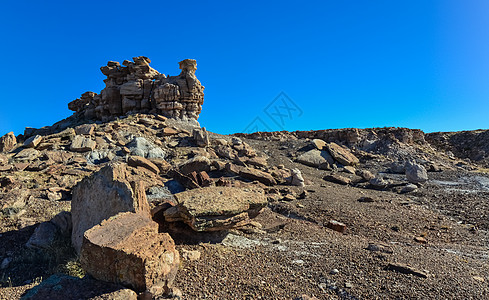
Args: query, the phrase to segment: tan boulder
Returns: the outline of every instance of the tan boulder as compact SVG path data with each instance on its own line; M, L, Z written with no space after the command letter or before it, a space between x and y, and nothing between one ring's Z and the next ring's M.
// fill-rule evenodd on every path
M70 146L70 150L72 151L79 152L83 152L90 151L94 150L96 146L96 142L92 140L89 138L84 137L80 135L76 135L73 140Z
M158 233L158 224L145 215L127 212L117 215L86 231L84 235L80 258L81 264L84 270L96 279L104 281L117 283L139 292L149 291L153 295L158 295L168 291L172 284L179 267L180 259L173 240L167 233Z
M9 152L14 149L17 144L17 141L15 136L13 132L10 132L0 137L0 152Z
M26 148L34 148L38 146L42 140L42 136L38 135L34 135L36 136L32 136L25 141L23 145Z
M196 231L218 231L242 226L247 224L259 213L261 209L267 205L267 201L263 190L259 189L227 187L205 187L207 188L196 189L185 191L174 195L178 204L164 212L165 220L169 222L183 221Z
M121 212L141 212L150 215L149 205L146 198L144 185L143 181L131 177L125 164L113 164L105 167L90 176L85 178L73 188L71 208L73 224L72 239L72 243L76 251L79 252L81 247L84 232L102 221L111 217Z
M326 147L329 152L334 159L335 160L340 163L346 166L356 165L359 163L359 159L352 154L350 150L339 145L333 142L328 144L327 143Z

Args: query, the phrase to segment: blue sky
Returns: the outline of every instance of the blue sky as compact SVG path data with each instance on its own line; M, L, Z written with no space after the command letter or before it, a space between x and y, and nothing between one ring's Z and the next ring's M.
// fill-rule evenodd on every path
M304 130L355 127L359 128L393 126L417 128L427 131L451 131L489 128L489 1L483 0L372 0L324 1L186 1L182 5L177 1L3 1L0 13L0 29L2 66L0 74L0 135L10 131L20 134L26 126L39 127L52 124L71 115L66 104L87 90L99 92L104 86L100 67L110 60L121 61L142 55L149 57L154 68L165 74L179 74L178 61L187 58L198 59L197 76L205 87L205 101L199 122L212 132L231 133L254 129L263 130Z

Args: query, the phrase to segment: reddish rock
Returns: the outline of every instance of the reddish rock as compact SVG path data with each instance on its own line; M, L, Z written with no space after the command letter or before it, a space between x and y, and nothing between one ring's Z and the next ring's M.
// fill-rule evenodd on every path
M335 160L340 163L346 166L355 165L359 164L359 159L352 154L350 150L339 145L333 142L328 144L327 143L326 147L329 152L334 159Z
M156 174L157 174L161 171L160 170L156 165L149 160L143 157L139 156L130 156L128 159L128 165L134 167L142 167Z
M86 231L84 235L80 257L80 261L84 270L96 279L109 282L121 284L139 292L149 291L153 296L169 291L179 267L180 259L173 240L167 233L158 233L158 224L145 215L126 212L117 215Z
M351 184L351 179L348 178L337 174L333 174L331 175L327 175L323 177L324 180L339 184L346 185Z
M72 242L76 252L80 251L82 241L84 232L102 221L111 217L121 212L139 212L150 215L149 205L146 198L145 190L143 181L137 177L135 178L130 178L129 173L125 164L113 164L105 167L90 176L85 178L74 187L71 208L73 224Z
M96 127L96 125L94 124L85 124L75 127L75 133L78 135L92 135Z
M171 170L172 166L165 160L160 158L149 158L150 161L157 166L160 172L160 173L165 174L170 170Z
M347 227L346 224L334 220L330 220L326 226L327 227L333 230L341 233L345 233Z

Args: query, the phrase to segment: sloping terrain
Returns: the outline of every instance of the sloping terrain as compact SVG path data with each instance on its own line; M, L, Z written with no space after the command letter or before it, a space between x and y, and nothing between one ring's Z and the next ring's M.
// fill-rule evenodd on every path
M162 193L172 202L174 195L184 190L201 189L204 194L208 185L263 188L268 203L258 216L245 226L207 233L194 232L185 224L164 222L155 214L161 230L170 233L182 258L174 285L181 290L181 299L291 299L313 297L320 299L486 299L489 295L489 235L489 176L485 171L485 154L475 155L486 151L485 143L475 144L467 154L464 141L483 132L425 134L418 130L399 128L356 129L245 134L226 136L210 133L207 142L194 133L195 127L187 123L149 114L139 114L87 125L46 128L18 137L13 147L0 155L0 225L0 299L19 299L23 293L57 272L79 277L85 276L68 236L58 233L53 239L32 246L31 236L42 222L49 221L61 212L71 210L72 189L84 178L115 162L131 164L129 159L145 151L158 154L148 158L159 168L148 173L148 166L134 166L134 173L146 186L146 195L152 209L161 207ZM414 185L408 182L405 169L409 161L427 170L428 180ZM306 153L322 153L318 164L302 162ZM340 163L341 157L331 158L333 142L351 163ZM292 174L297 168L304 181L293 185ZM25 142L38 133L40 137L33 146ZM199 253L200 257L192 257L188 253ZM169 164L163 168L162 159Z

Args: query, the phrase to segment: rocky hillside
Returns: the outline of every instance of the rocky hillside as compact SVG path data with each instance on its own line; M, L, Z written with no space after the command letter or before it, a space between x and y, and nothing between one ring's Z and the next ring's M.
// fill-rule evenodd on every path
M203 100L203 88L195 76L195 60L181 61L182 74L170 78L149 67L149 58L138 57L132 62L110 62L100 70L107 76L106 87L100 94L88 93L68 105L75 110L74 115L54 125L38 129L27 128L23 135L5 134L0 140L0 299L325 299L418 298L483 299L489 297L488 279L489 177L486 172L487 154L486 131L426 134L419 130L399 128L350 129L221 135L206 131L196 122Z

